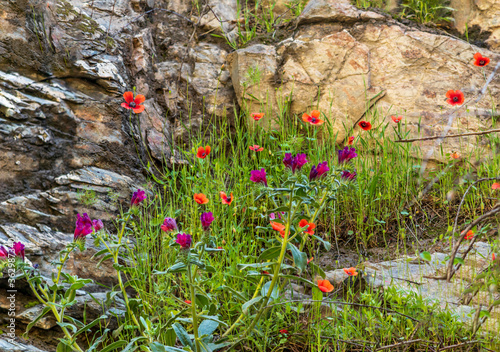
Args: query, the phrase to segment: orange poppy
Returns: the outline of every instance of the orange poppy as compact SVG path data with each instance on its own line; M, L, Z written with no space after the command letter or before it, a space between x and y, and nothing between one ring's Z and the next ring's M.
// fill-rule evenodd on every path
M474 236L474 232L471 230L470 230L465 234L464 239L468 240L472 240Z
M285 225L284 225L280 223L271 221L270 223L274 231L279 231L279 232L282 237L284 237L284 235Z
M258 121L264 117L264 113L252 113L251 116L255 121Z
M220 197L222 201L223 205L224 204L230 205L232 203L233 199L233 193L231 192L229 197L227 196L225 192L221 191L220 193Z
M358 271L357 273L356 268L352 267L350 268L345 268L343 269L346 274L350 276L356 276L358 275Z
M193 197L196 202L196 203L201 204L205 204L209 202L208 198L202 193L198 193L200 194L194 194L194 197Z
M183 301L187 304L191 304L192 302L189 300L188 300Z
M203 159L207 157L210 153L211 149L211 147L207 145L205 148L201 147L198 148L197 153L197 157Z
M448 104L453 105L460 105L464 103L464 93L459 90L448 90L446 94L447 102Z
M492 253L492 261L495 261L496 257L495 258L495 253Z
M303 121L312 125L320 125L324 123L324 120L322 120L318 117L320 117L320 111L316 110L311 111L311 115L309 115L306 113L303 114L302 119Z
M313 262L314 257L311 257L311 258L307 260L307 264L309 264L312 260Z
M473 59L474 57L474 65L479 67L483 67L489 64L490 63L490 59L487 57L482 56L480 53L475 53Z
M370 122L366 121L360 121L358 124L362 129L366 131L371 130L372 126Z
M259 152L264 150L264 148L259 146L260 145L251 145L253 146L249 146L250 151L251 150L255 150L253 151Z
M451 155L450 154L451 158L455 159L459 159L460 158L460 154L459 153L455 151L455 153L454 151Z
M318 287L321 291L326 293L329 292L333 291L334 288L332 284L327 280L318 280Z
M308 226L307 230L306 230L303 232L312 235L314 234L314 228L317 226L313 223L309 223L306 219L302 219L299 223L299 227L304 227Z
M494 182L496 183L493 183L491 187L493 190L500 189L500 183Z
M393 122L398 123L401 121L402 117L402 116L397 117L395 116L391 116L391 120L392 118Z
M348 138L348 145L352 145L354 141L355 137L352 136Z

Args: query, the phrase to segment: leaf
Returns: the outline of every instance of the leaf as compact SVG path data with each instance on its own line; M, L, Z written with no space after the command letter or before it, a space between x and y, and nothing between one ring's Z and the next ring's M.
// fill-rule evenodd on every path
M68 328L74 333L72 334L76 333L77 329L75 325L69 323L61 322L57 322L56 324L60 326L68 329Z
M419 255L423 260L427 261L431 261L432 259L431 254L429 252L425 251L423 253L422 251Z
M149 348L150 346L152 352L186 352L186 350L177 348L176 347L166 346L158 342L154 342L149 345Z
M30 323L28 325L24 334L23 333L23 338L25 335L27 340L28 336L29 335L27 335L31 328L42 318L52 309L49 307L44 307L41 313Z
M180 341L183 346L188 346L192 348L190 349L193 349L193 345L191 340L187 332L184 328L183 326L178 323L174 323L172 326L175 332L177 337Z
M459 264L464 265L464 261L463 259L459 257L455 257L454 260L454 265L455 265Z
M201 336L205 335L209 336L218 328L219 324L217 321L207 319L203 321L202 321L198 328L198 334Z
M325 280L326 274L323 269L314 263L312 262L310 262L309 265L311 268L312 272L319 275Z
M186 271L187 266L186 265L186 264L182 262L178 262L167 269L166 272L175 273Z
M242 301L246 301L247 299L242 292L239 292L234 289L231 287L224 285L222 285L218 287L217 286L216 290L227 290L234 294L238 299Z
M220 320L219 320L218 316L205 315L201 314L200 316L199 314L199 317L215 321L225 326L229 326L226 323Z
M79 329L74 335L75 336L79 335L81 333L90 329L94 326L99 323L101 319L106 319L109 317L106 315L102 315L90 323Z
M263 296L267 296L270 286L272 282L270 281L269 281L265 283L261 290L261 295ZM279 295L279 292L278 285L275 285L272 292L271 293L270 297L274 299L277 299Z
M263 263L258 263L242 264L238 264L237 267L240 271L241 270L248 268L264 269L268 268L273 265L277 263L275 262L265 262Z
M291 250L293 257L295 266L299 269L299 273L303 271L304 270L307 263L307 257L306 253L302 252L294 245L288 242L287 247L287 248Z
M312 235L312 237L313 237L322 243L326 251L329 251L331 249L331 245L330 242L327 241L320 237L316 235Z
M126 352L133 351L139 346L135 346L136 342L143 340L147 340L147 338L143 336L138 336L140 337L133 338L129 343L121 352Z
M281 279L282 278L293 280L297 280L306 283L312 287L313 285L314 287L314 283L309 280L308 280L305 278L292 275L280 275Z
M267 249L259 255L258 259L256 260L259 262L263 262L267 260L271 260L276 258L278 257L281 250L281 246L275 246L277 247L272 247Z
M62 341L57 345L56 352L71 352L73 351L72 348L67 345Z
M500 305L500 299L495 301L492 303L492 306L495 306Z
M127 344L127 341L123 340L119 340L107 346L100 351L101 352L107 352L115 350Z
M257 303L264 298L262 296L258 296L246 302L242 305L242 312L243 314L247 314L249 308L253 305Z

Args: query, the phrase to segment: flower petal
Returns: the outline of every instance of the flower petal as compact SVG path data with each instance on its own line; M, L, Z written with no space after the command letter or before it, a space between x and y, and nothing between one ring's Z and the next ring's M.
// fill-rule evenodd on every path
M133 109L134 113L136 113L137 114L142 112L143 110L144 112L145 106L143 105L139 105L138 107Z
M127 104L129 103L123 102L125 103L121 103L121 106L127 109L131 109L131 107Z
M311 116L314 118L316 118L316 119L320 117L320 111L316 110L314 110L311 112Z
M130 103L134 101L133 92L129 91L128 91L123 94L123 96L124 100L128 103Z
M142 104L145 100L145 96L140 94L136 96L134 101L136 104L137 105Z

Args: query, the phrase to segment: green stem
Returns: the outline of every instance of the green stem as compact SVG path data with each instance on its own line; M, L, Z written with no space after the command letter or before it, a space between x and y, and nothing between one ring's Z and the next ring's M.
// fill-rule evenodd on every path
M188 275L190 284L191 306L192 312L193 326L193 330L196 348L195 349L196 352L201 352L201 348L199 339L198 328L198 318L196 310L196 305L195 300L196 300L194 284L194 279L191 272L191 265L188 264Z
M312 217L313 218L310 218L309 222L314 223L314 222L319 214L322 210L326 200L328 194L328 190L325 190L324 192L319 206L315 211ZM307 241L308 235L309 234L305 234L305 236L304 236L301 244L299 249L302 252Z

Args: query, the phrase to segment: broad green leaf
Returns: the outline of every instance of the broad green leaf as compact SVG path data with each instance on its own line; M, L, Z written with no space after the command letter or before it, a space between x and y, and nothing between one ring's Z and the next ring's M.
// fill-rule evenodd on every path
M271 260L277 258L279 255L281 250L281 246L275 246L277 247L272 247L267 249L259 255L258 259L256 260L259 262L263 262L267 260Z
M207 335L209 336L218 328L219 324L217 321L207 319L203 321L202 321L198 328L198 332L200 336Z
M427 261L431 261L432 259L431 254L429 252L425 251L423 253L422 251L419 255L423 260Z
M119 340L107 346L100 351L101 352L109 352L117 349L127 344L127 341L123 340Z
M249 308L253 305L257 303L264 298L262 296L258 296L246 302L242 305L242 312L243 314L247 314Z
M270 286L272 282L271 281L267 281L263 286L261 290L261 295L263 296L267 296ZM271 291L270 297L273 299L277 299L279 295L279 292L278 285L275 285L272 292Z
M326 251L329 251L331 249L331 245L330 242L327 241L320 237L316 235L312 235L312 237L316 239L322 243Z
M51 311L51 308L49 307L44 307L41 313L30 323L28 325L24 334L23 333L23 337L27 339L28 337L28 333L33 326L50 311Z
M294 244L288 242L287 247L287 248L291 250L294 261L295 266L299 269L299 273L306 269L305 268L305 267L307 263L307 257L306 253L300 251Z
M184 328L183 326L178 323L174 323L172 326L175 332L177 337L183 346L187 346L191 347L192 350L193 348L193 344L187 332Z
M464 265L464 261L463 259L459 257L455 257L454 260L454 265L455 265L459 264Z

